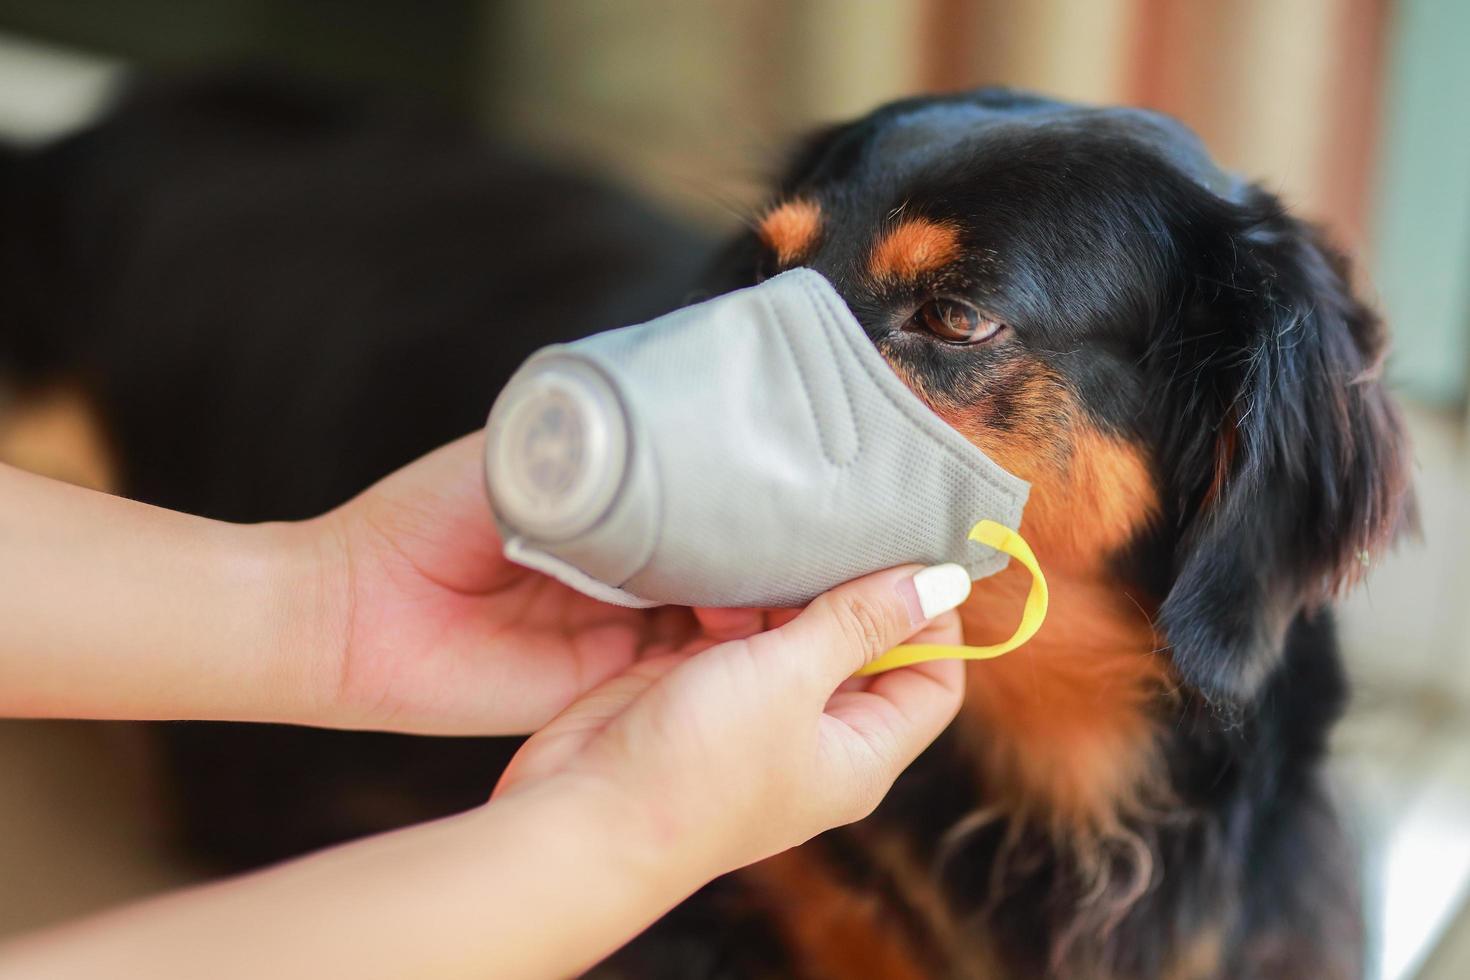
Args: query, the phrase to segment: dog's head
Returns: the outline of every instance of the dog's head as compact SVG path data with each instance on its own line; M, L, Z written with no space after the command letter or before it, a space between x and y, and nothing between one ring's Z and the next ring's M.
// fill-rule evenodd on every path
M833 282L894 370L941 416L1034 488L1023 529L1051 569L1125 578L1155 598L1158 625L1182 681L1219 705L1246 701L1270 671L1290 619L1356 578L1408 520L1406 452L1398 418L1378 379L1385 345L1378 319L1351 294L1344 261L1268 193L1219 171L1190 132L1166 117L1138 110L1082 108L1000 90L899 102L817 135L800 150L770 207L730 252L729 286L747 284L791 266L811 266Z

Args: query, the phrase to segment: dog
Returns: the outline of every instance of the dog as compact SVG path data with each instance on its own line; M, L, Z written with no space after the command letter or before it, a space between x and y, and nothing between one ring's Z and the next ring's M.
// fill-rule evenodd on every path
M935 413L1033 488L1022 526L1051 582L1052 613L1028 647L970 668L967 700L956 723L907 771L869 819L712 883L591 972L605 978L1347 978L1362 974L1355 858L1322 782L1328 736L1348 697L1330 606L1415 520L1404 428L1379 376L1386 345L1381 320L1353 294L1347 261L1264 189L1220 171L1185 127L1153 112L1075 106L1001 88L901 101L815 135L799 148L767 207L699 279L705 295L736 289L793 266L811 266L834 284L894 371ZM89 312L65 311L87 339L24 380L75 386L105 423L125 494L234 520L303 516L335 503L396 463L477 424L496 384L549 330L507 338L493 323L569 324L568 312L536 313L541 294L507 316L497 289L510 224L492 208L466 215L453 248L399 207L403 183L370 183L352 203L382 217L380 249L334 238L357 262L306 273L284 292L274 279L304 244L265 219L249 194L189 197L191 240L133 199L107 159L120 145L147 159L148 119L165 128L182 112L178 99L154 98L55 152L92 176L85 193L22 194L32 204L65 199L58 235L127 227L128 263L81 248L54 266L7 246L2 274L28 297L84 293ZM297 774L263 789L250 752L285 752L301 732L234 733L227 745L189 725L170 737L194 803L185 826L212 825L194 843L238 866L477 801L456 768L495 756L495 745L317 733L336 768L317 750L272 762ZM352 162L383 124L332 112L299 118L283 99L285 122L251 108L251 139L271 144L282 125L321 154L289 155L304 186L332 184L329 161ZM978 584L962 612L969 643L998 640L1020 614L1027 576L1014 567ZM604 259L580 223L555 229L519 252L552 283ZM397 159L402 180L460 216L475 180L418 160ZM219 810L262 807L284 826L297 813L312 832L272 837ZM184 105L234 134L218 90ZM236 765L232 799L198 789ZM258 283L263 302L220 310L213 295L245 296ZM320 210L307 194L293 199L286 228ZM173 147L180 181L197 170L188 147ZM385 305L362 282L405 282ZM234 190L243 182L232 155L216 176ZM129 299L99 310L91 283ZM329 396L267 397L324 383ZM394 366L373 371L363 349L389 354ZM33 366L12 335L7 363ZM100 183L133 213L109 211ZM476 352L460 364L439 346ZM472 295L468 266L487 278ZM386 421L391 445L371 446Z

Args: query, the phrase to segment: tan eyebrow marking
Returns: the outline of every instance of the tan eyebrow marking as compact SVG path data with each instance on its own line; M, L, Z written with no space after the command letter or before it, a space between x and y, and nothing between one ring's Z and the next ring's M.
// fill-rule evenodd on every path
M912 280L924 273L936 270L958 259L960 252L959 230L954 224L911 217L900 222L884 235L873 248L868 270L873 278L882 281L899 281Z
M778 262L783 266L797 263L811 252L820 236L821 226L821 211L817 204L807 200L797 199L781 203L766 213L757 224L758 235L775 252Z

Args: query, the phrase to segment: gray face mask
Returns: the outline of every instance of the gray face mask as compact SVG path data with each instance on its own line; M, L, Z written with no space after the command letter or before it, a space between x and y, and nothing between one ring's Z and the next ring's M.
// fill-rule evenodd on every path
M623 605L798 606L840 583L895 564L956 562L977 579L1001 570L1011 554L1035 564L1015 534L1029 489L944 423L899 380L824 277L798 268L766 282L635 326L544 349L530 358L504 389L488 418L486 458L489 493L509 559L552 576L596 599ZM983 517L987 533L967 536Z

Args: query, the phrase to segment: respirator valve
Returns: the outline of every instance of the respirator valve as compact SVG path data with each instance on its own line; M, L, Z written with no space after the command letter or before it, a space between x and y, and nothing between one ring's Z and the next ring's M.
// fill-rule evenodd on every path
M629 446L628 425L615 391L597 369L576 360L548 359L517 375L498 400L488 422L487 441L490 458L487 473L488 490L497 513L523 533L548 543L570 539L592 528L612 506L622 482Z

